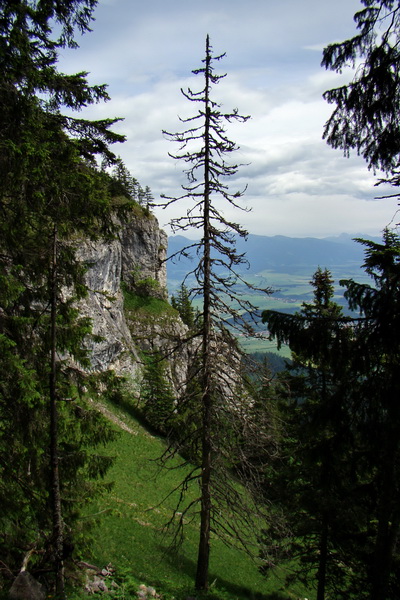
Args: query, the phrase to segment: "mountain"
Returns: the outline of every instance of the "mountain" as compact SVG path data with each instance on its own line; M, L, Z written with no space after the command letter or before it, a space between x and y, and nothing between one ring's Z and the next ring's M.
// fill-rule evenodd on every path
M330 241L337 243L344 244L352 244L355 239L366 239L378 242L382 241L380 237L368 236L364 234L360 233L354 234L343 233L336 236L329 236L322 239Z
M364 261L364 249L362 245L354 241L351 235L343 234L337 237L319 238L294 238L280 235L272 236L251 235L245 240L241 239L237 240L237 253L244 253L248 262L248 268L243 266L239 269L253 275L265 270L280 273L294 274L307 271L311 275L318 267L331 269L333 267L361 267ZM168 260L167 266L168 280L172 286L176 281L181 282L186 274L192 269L197 262L188 258ZM169 238L168 251L168 257L195 242L182 236L173 236ZM369 238L360 234L354 237L361 237ZM372 238L376 241L380 238Z

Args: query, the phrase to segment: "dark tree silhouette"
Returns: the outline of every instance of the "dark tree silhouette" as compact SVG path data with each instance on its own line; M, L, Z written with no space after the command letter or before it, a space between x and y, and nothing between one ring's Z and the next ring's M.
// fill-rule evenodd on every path
M282 459L272 483L278 504L287 508L292 535L280 542L290 557L299 556L299 576L306 581L317 580L317 600L324 600L327 590L338 590L340 585L346 578L345 569L341 573L336 557L331 551L335 544L343 546L343 531L348 535L353 514L349 517L347 509L350 503L349 464L351 453L349 449L349 384L355 384L350 366L350 353L352 330L347 326L352 321L343 315L341 307L333 301L334 289L330 272L319 268L310 282L314 289L314 297L312 303L303 303L300 311L293 315L271 311L264 311L262 317L268 326L271 337L290 345L293 362L288 373L283 375L286 393L281 392L283 413L287 430ZM344 489L349 496L343 497ZM273 530L268 535L274 536Z
M336 106L330 118L325 125L324 136L332 147L342 149L347 157L353 148L367 161L369 168L380 169L389 175L392 183L399 186L400 146L400 122L399 118L400 98L399 76L400 56L399 42L400 34L400 7L397 0L360 0L365 7L354 15L358 31L354 37L341 43L330 44L324 49L322 65L329 69L339 72L347 66L358 67L353 80L348 84L325 92L324 97L328 102Z
M294 354L293 368L301 367L298 378L289 377L295 402L289 411L288 462L276 479L284 483L277 496L280 505L288 504L290 514L295 516L294 536L290 541L291 548L298 549L309 577L311 564L317 562L318 598L323 599L327 589L339 597L355 596L371 600L385 600L399 596L398 572L400 557L397 549L400 529L399 496L400 443L398 433L400 425L398 367L400 358L399 326L400 239L394 231L385 230L382 243L358 239L366 248L364 268L373 280L373 285L347 280L340 281L351 310L360 312L360 316L343 316L339 307L331 301L332 289L327 278L320 275L314 303L303 305L302 311L294 316L265 310L263 317L272 335L280 342L288 342ZM314 540L319 539L319 548L313 547ZM301 537L305 538L306 544L297 544Z
M397 575L400 559L397 547L400 530L400 477L400 444L398 432L400 427L400 409L398 400L400 389L398 372L400 359L400 347L399 343L400 319L399 295L400 291L400 239L398 233L385 229L382 243L359 239L366 249L365 270L372 277L373 285L360 284L351 279L339 282L346 287L345 296L353 310L358 310L362 316L358 323L357 345L354 349L353 371L361 374L362 382L357 399L357 407L360 414L360 431L363 436L374 489L374 523L371 550L367 559L370 600L379 600L398 597L400 589Z

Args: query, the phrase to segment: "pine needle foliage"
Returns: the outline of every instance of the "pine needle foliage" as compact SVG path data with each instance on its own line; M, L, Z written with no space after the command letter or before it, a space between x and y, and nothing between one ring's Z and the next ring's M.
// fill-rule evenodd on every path
M356 68L355 76L350 83L325 92L324 97L329 103L335 105L333 112L325 126L324 137L333 148L341 148L347 157L354 148L367 162L369 168L381 170L386 173L393 184L399 185L400 148L399 119L400 93L399 77L400 55L399 47L400 25L400 7L397 0L360 0L364 6L354 17L358 31L351 39L329 45L324 49L322 65L331 70L340 72L347 67Z
M288 372L281 375L280 402L285 429L280 456L276 462L276 469L268 483L270 496L287 513L289 526L284 537L279 539L279 531L272 529L265 534L265 548L278 546L282 560L296 560L297 578L307 585L316 584L318 600L324 600L327 593L337 593L347 576L347 565L341 571L338 547L344 546L356 514L347 510L352 489L350 478L352 453L351 449L349 383L354 378L350 368L350 346L352 338L351 320L343 315L341 307L333 301L334 287L330 272L319 268L314 274L311 283L314 293L313 301L302 304L301 310L293 315L270 311L263 311L263 321L267 323L271 337L290 345L293 361Z
M357 240L365 246L365 270L372 277L373 285L360 284L352 280L340 281L346 288L345 296L351 308L360 312L360 317L357 323L357 336L354 351L353 370L360 375L361 383L355 401L355 407L359 416L359 431L365 450L364 459L369 468L372 492L370 496L372 503L370 514L373 524L370 533L370 541L366 561L368 566L366 574L368 597L372 600L397 597L400 592L398 576L400 558L397 547L400 532L399 497L400 482L399 473L400 446L398 432L400 427L399 396L399 380L400 348L399 344L400 320L400 239L397 232L385 229L381 243L361 239Z
M84 391L95 385L82 374L91 363L84 343L91 330L89 321L78 314L75 303L86 295L85 268L75 257L75 245L84 237L94 240L102 236L112 237L115 232L113 215L116 210L110 192L111 178L96 166L100 160L114 162L115 156L108 146L125 138L110 130L116 119L92 121L71 116L71 112L109 98L105 86L89 86L85 73L70 75L57 71L57 59L61 48L76 47L75 32L88 32L96 2L92 0L4 0L0 7L0 169L0 335L2 347L0 385L0 447L3 458L0 467L1 555L8 572L17 573L25 557L29 555L33 571L55 570L55 585L58 596L64 596L64 568L65 548L74 546L79 537L77 521L79 510L94 494L93 477L103 475L109 462L106 456L103 462L97 449L112 437L100 415L95 415L84 402ZM129 202L118 209L122 218L129 210Z
M398 233L385 229L381 243L358 239L365 247L365 269L372 279L372 284L361 284L353 280L343 280L339 283L346 288L345 295L351 309L360 313L357 317L342 317L340 308L328 301L332 293L327 276L314 278L314 283L323 284L324 295L315 295L314 303L304 305L299 314L293 316L266 311L263 316L273 336L288 343L294 352L294 366L284 382L290 384L286 407L288 436L286 442L287 454L275 479L278 505L286 507L293 522L294 537L278 541L291 557L297 552L302 570L298 575L306 581L312 581L316 573L317 599L322 600L332 594L338 598L354 597L375 600L394 598L399 595L398 571L400 558L397 548L400 530L399 507L399 389L398 370L400 357L399 346L399 283L400 247ZM274 534L270 543L277 542Z

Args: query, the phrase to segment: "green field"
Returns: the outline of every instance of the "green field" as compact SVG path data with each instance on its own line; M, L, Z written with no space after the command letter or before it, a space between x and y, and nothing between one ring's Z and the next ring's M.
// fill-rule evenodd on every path
M271 294L246 289L242 284L236 289L242 294L242 298L251 302L260 312L264 310L273 310L281 312L294 313L300 309L303 302L310 302L313 298L313 289L310 283L313 274L306 269L297 269L295 273L288 273L266 270L256 274L249 274L246 279L249 284L258 288L271 288ZM331 269L332 277L335 283L335 293L334 300L343 307L344 311L348 313L346 300L343 295L344 288L340 287L338 282L342 279L352 279L364 283L370 283L371 281L367 274L357 265L353 267L339 265ZM261 323L261 316L258 321L258 333L264 332L265 336L261 339L257 337L249 338L239 337L240 344L247 353L256 352L275 352L286 358L290 358L290 351L288 347L283 347L278 351L275 342L268 339L268 333L266 327ZM196 299L193 303L195 307L201 309L201 299ZM190 287L190 281L187 286Z

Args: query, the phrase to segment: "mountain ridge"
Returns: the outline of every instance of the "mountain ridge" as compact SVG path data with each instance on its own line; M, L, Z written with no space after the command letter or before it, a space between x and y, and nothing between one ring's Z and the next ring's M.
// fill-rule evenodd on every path
M355 241L354 237L380 242L380 238L371 236L344 234L322 238L307 237L303 238L296 238L282 235L268 236L249 234L246 240L240 238L236 240L236 249L238 254L244 254L248 264L239 266L238 271L242 272L246 271L251 274L255 274L265 271L293 274L297 272L309 270L310 276L318 267L330 269L335 266L344 266L361 267L364 261L364 247ZM175 258L167 261L168 282L172 285L178 280L182 281L186 274L192 269L196 262L185 257L179 259ZM179 235L169 237L168 244L168 257L173 256L185 247L192 245L197 242Z

